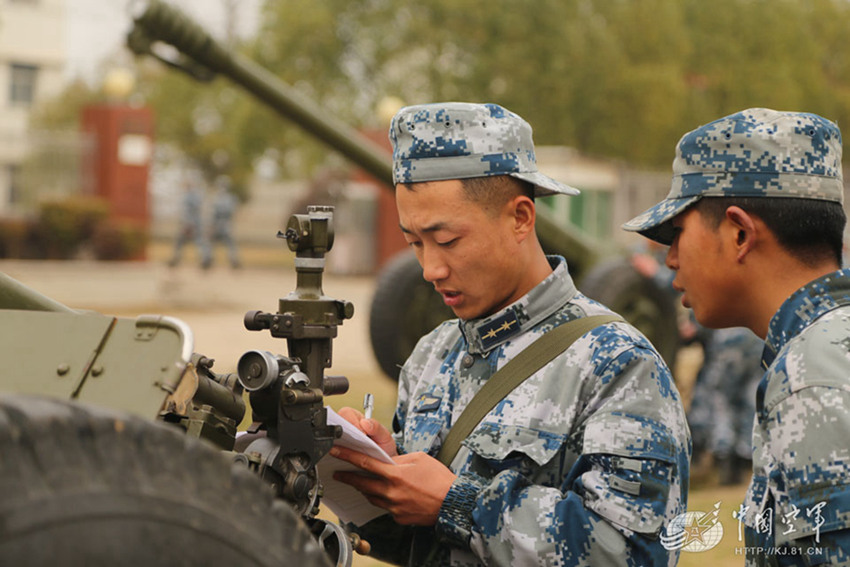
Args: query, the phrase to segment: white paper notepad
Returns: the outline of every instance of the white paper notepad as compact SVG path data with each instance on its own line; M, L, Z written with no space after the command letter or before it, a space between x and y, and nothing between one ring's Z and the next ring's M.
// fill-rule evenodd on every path
M370 504L363 494L349 485L333 479L333 474L338 471L351 471L366 474L359 467L326 454L317 465L319 478L324 488L322 502L343 522L349 522L359 526L377 517L389 513L384 509ZM395 464L390 456L366 435L352 424L340 416L332 408L327 407L327 424L343 427L343 436L335 440L334 445L346 448L366 454L388 464Z

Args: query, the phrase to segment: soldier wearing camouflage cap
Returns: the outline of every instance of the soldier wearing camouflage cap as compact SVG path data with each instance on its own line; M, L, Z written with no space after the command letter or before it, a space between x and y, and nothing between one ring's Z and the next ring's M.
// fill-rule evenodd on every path
M708 327L747 326L766 342L761 364L767 369L759 384L756 399L756 422L753 432L753 478L738 517L746 527L747 562L751 565L798 564L850 564L850 411L850 270L841 270L844 223L841 133L835 124L817 115L755 108L727 116L686 134L678 144L671 192L665 200L623 226L670 245L665 263L678 273L672 285L683 293L683 304L692 307L697 319Z
M422 338L401 371L393 433L349 407L339 411L394 456L395 467L341 449L334 453L375 475L371 478L351 473L341 477L391 513L357 528L379 558L414 565L674 565L679 553L663 548L658 534L685 509L690 444L682 405L666 364L645 337L625 321L599 323L500 400L465 438L460 449L446 465L436 458L463 411L495 374L547 332L593 315L611 315L611 311L577 291L562 257L544 255L534 231L535 195L576 194L576 190L538 172L530 126L520 117L495 104L443 103L403 108L390 125L400 226L423 268L423 277L432 283L457 316Z

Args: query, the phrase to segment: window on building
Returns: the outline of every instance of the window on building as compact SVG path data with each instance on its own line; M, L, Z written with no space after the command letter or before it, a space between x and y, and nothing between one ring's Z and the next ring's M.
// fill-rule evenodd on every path
M37 77L38 73L38 67L34 65L16 63L12 63L10 67L10 90L9 99L12 104L30 105L34 101Z
M585 232L597 238L609 238L612 234L612 214L613 200L610 192L601 190L583 190L580 195L571 197L565 201L569 208L569 219L572 224L580 228Z

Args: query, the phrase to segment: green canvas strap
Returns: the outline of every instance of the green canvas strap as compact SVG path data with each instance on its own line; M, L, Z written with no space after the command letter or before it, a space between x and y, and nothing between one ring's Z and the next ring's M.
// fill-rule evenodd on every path
M598 315L578 319L565 323L547 332L507 363L488 380L466 407L450 430L437 456L438 460L448 467L458 452L462 443L484 417L505 397L524 381L567 349L580 337L589 331L603 324L623 320L617 315Z

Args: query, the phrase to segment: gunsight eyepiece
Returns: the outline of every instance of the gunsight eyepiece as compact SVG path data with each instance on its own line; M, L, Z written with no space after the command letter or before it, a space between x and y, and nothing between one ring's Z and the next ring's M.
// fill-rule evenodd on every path
M334 206L309 206L307 214L293 214L290 218L285 231L278 233L278 237L285 238L289 247L298 257L321 258L332 248L334 239L333 216Z
M269 387L280 375L281 368L277 357L267 351L253 350L244 353L240 358L237 364L237 372L240 382L245 390L253 392Z

